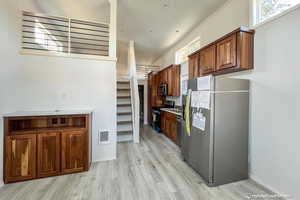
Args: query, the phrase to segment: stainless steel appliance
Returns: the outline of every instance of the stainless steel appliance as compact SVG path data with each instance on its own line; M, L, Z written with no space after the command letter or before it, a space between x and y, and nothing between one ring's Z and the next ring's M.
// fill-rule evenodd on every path
M159 94L162 96L167 96L168 94L168 84L164 83L165 84L161 84L159 87Z
M181 146L183 158L194 170L198 172L209 186L216 186L248 178L248 144L249 100L249 81L240 79L226 78L207 76L189 80L188 87L191 92L191 103L187 105L187 96L183 96L183 111L187 107L190 113L185 113L182 123L184 127L182 137ZM190 128L190 132L188 134L188 124Z

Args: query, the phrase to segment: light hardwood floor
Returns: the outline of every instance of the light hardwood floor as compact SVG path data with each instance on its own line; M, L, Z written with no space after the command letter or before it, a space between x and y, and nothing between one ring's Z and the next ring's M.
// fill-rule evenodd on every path
M149 127L142 128L141 144L124 143L118 144L118 159L113 161L94 163L89 172L62 176L6 185L0 189L0 199L3 200L103 200L205 200L235 200L250 199L246 196L253 194L270 194L270 193L252 181L248 180L213 188L207 187L203 182L200 176L196 173L186 164L182 161L179 148L164 136L155 132Z

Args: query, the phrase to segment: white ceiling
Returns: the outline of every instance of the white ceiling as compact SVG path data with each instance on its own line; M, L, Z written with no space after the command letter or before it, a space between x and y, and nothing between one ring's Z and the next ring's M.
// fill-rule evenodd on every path
M211 14L227 0L118 0L118 40L135 40L137 64L151 64L186 34L190 31L201 21ZM24 0L20 0L22 3L22 9L30 11L59 16L65 16L78 19L109 22L109 5L108 0Z
M215 11L219 7L227 0L119 0L118 11L118 40L134 40L136 49L137 63L142 64L151 64L186 34L194 28L197 24Z

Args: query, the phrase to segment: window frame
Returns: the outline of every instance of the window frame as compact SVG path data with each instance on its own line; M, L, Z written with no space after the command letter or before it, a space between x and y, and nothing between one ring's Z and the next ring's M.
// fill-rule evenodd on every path
M300 3L298 3L283 11L273 15L266 19L261 21L257 20L259 19L259 8L257 4L257 1L259 0L250 0L250 20L251 28L255 28L254 29L266 24L284 16L293 11L299 8L300 8Z

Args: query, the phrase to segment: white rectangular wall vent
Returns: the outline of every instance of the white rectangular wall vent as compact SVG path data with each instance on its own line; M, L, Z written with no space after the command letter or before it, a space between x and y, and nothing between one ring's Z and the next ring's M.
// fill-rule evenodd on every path
M98 138L99 144L106 144L110 143L109 138L109 131L99 131L99 135Z

